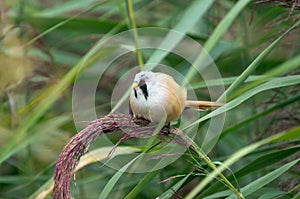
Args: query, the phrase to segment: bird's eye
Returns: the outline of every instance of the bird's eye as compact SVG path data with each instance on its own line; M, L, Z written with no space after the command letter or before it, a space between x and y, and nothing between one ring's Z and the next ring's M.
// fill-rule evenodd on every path
M146 86L146 84L145 79L144 81L143 79L139 81L138 85L141 89L142 86Z

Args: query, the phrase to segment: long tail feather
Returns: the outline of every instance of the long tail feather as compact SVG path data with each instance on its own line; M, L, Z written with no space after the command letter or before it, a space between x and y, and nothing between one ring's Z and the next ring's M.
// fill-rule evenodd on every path
M215 107L219 107L225 104L222 103L206 101L195 101L189 100L185 102L187 103L185 104L186 108L190 108L200 110L205 110Z

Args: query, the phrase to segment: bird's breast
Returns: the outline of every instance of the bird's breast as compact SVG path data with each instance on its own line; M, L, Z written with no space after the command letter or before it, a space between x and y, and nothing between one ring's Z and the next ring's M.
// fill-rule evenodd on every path
M172 121L176 121L180 116L183 109L183 104L185 99L186 93L181 94L179 89L178 91L170 90L166 84L155 84L148 88L148 98L144 97L142 92L140 90L132 92L130 98L130 104L132 111L135 116L142 117L148 120L155 122L161 122L162 120L168 123Z

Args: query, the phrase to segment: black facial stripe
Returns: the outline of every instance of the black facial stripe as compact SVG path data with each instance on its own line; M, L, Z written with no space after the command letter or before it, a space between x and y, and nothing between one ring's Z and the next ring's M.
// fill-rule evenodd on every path
M142 84L141 86L140 84L140 89L141 89L146 100L147 100L148 96L147 85L146 84Z
M139 98L138 97L136 89L132 89L134 90L134 94L135 98Z
M143 79L139 81L138 85L140 89L141 89L146 100L147 100L148 96L147 86L144 79Z

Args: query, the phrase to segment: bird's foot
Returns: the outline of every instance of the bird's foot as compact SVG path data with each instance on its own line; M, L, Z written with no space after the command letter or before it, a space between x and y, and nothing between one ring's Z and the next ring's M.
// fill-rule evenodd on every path
M167 135L168 135L172 132L170 132L170 127L171 129L170 123L166 124L162 129L162 131Z

